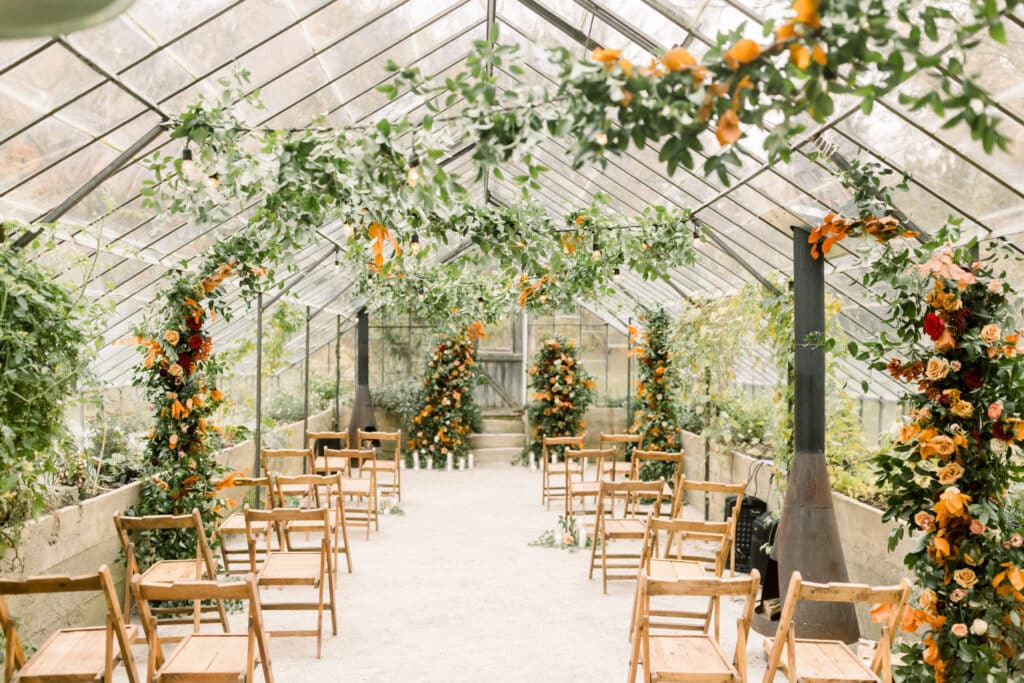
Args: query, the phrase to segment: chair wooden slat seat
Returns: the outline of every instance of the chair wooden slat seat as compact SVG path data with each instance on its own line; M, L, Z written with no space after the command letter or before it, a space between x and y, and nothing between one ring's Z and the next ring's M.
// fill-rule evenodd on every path
M239 671L245 669L248 657L249 639L248 634L190 634L185 637L166 661L161 669L160 680L169 683L236 683L239 679Z
M216 528L220 539L219 547L225 573L232 575L245 575L250 571L249 562L249 553L247 544L231 544L232 537L246 537L247 532L244 515L240 504L219 522ZM214 483L225 489L253 489L266 504L272 506L274 502L274 494L271 488L270 478L266 476L255 478L231 476L227 479ZM265 536L269 531L269 526L265 523L256 523L251 530L255 536Z
M652 579L666 581L675 581L681 579L692 579L705 577L706 573L702 563L694 561L684 561L661 559L650 559L648 574Z
M328 474L298 475L294 476L276 475L275 483L279 491L285 486L291 484L304 484L309 488L315 508L327 508L328 533L333 535L334 568L337 572L339 554L345 555L348 572L352 572L351 550L348 537L346 511L343 489L343 476L339 473ZM324 523L322 519L293 519L281 522L279 526L283 531L285 543L289 551L300 551L321 550L317 545L310 546L308 542L313 537L318 540L322 535ZM302 546L295 546L293 534L304 534L307 543ZM371 492L372 480L353 480L367 483L367 492ZM278 500L283 507L283 496L279 493Z
M652 680L669 682L708 683L731 683L737 680L737 672L716 641L704 634L697 635L673 635L651 636L649 642L650 669L653 673Z
M604 527L607 533L622 538L643 538L644 534L646 521L643 519L607 519L604 523Z
M846 644L836 641L805 639L797 639L795 650L796 671L799 672L800 679L809 683L822 683L836 681L863 683L877 683L880 679Z
M149 567L141 576L143 582L148 583L156 582L167 583L182 581L191 581L204 578L214 578L205 576L206 572L201 562L197 560L160 560Z
M246 530L244 514L241 511L233 513L224 519L218 526L218 531L223 535L244 535ZM266 534L267 524L262 525L255 525L253 531L258 534Z
M271 551L267 556L258 575L259 585L295 585L296 581L305 580L318 584L323 574L321 552L292 551L276 552Z
M595 505L594 513L596 516L596 503L600 494L600 484L602 477L602 466L605 459L614 457L614 449L577 449L567 448L564 452L564 463L565 517L577 515L576 505L577 499L582 505L582 513L587 514L586 507L587 498L593 498ZM592 471L592 475L588 478L588 470Z
M607 593L608 580L636 580L643 558L643 550L609 552L609 542L643 540L646 534L648 514L639 518L639 508L642 501L653 501L653 515L657 516L661 511L662 489L660 481L613 481L601 480L589 567L589 578L593 578L594 570L601 567L603 592ZM609 572L610 569L627 570L623 572Z
M106 657L107 628L102 626L94 627L62 629L52 634L37 650L30 661L18 672L17 681L27 683L39 683L61 681L99 681L98 672L104 672ZM127 625L125 631L129 643L134 643L138 636L138 627L134 625Z
M314 471L319 474L348 473L350 463L348 457L334 456L319 456L314 461Z

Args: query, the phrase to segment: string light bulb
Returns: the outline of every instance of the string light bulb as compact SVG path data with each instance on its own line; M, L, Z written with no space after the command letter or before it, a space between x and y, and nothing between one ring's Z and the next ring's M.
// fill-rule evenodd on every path
M409 186L415 188L421 179L421 175L419 169L419 161L417 157L412 157L408 164L408 169L406 178Z
M617 265L613 271L612 276L612 280L615 284L621 281L621 273L620 269Z
M598 242L595 237L592 245L591 258L594 261L599 261L602 256L600 248Z
M341 271L340 253L339 249L335 246L334 255L334 262L333 264L335 271Z
M342 226L342 236L346 239L350 238L354 232L354 228L353 224L349 222L345 222Z
M412 253L416 254L420 253L421 247L420 240L418 234L414 232L411 237L410 242L410 246Z
M214 173L207 177L205 181L206 187L212 190L216 190L220 186L219 173Z
M606 133L602 131L596 134L594 139L597 145L604 147L608 142L608 137Z
M182 174L188 175L194 168L193 153L190 147L186 146L182 151L181 162L181 168Z

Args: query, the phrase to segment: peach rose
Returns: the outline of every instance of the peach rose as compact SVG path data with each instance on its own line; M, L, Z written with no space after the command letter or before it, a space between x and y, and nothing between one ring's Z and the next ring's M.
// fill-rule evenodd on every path
M969 568L963 568L955 571L953 577L955 582L964 589L971 589L978 583L978 579L974 571Z
M959 480L964 475L964 468L956 462L951 462L938 470L939 483L944 486L948 486Z
M1017 548L1021 548L1024 544L1024 537L1019 533L1014 533L1010 539L1010 543L1012 547Z
M970 525L970 529L971 533L978 535L983 534L987 529L985 525L978 519L973 519Z
M938 600L937 594L931 589L923 589L919 597L919 602L922 608L930 613L934 613Z
M942 332L940 337L935 342L935 347L937 351L944 352L949 351L957 347L956 341L948 327Z
M961 400L953 404L950 410L953 415L962 418L969 418L973 416L974 412L974 408L972 404L966 401Z
M970 630L971 633L978 636L984 636L988 631L988 623L982 619L976 618L972 623Z
M177 434L172 434L169 438L169 446L172 450L177 447L178 439L179 438Z
M929 440L921 449L923 457L929 457L936 454L940 457L948 457L952 455L955 449L955 444L952 438L946 435L936 435Z
M943 379L949 374L950 368L949 362L945 358L934 356L928 360L925 373L927 378L934 382Z
M176 363L172 363L167 369L167 373L175 377L180 377L183 373L183 367Z
M989 405L987 412L989 418L993 420L997 420L1001 417L1002 413L1002 405L998 402L994 402Z
M950 630L953 635L959 638L967 637L969 631L967 625L963 623L957 623L952 626Z
M914 518L915 522L923 531L928 532L932 531L934 528L934 519L932 515L925 511L919 511Z
M981 340L989 344L999 341L1001 337L1001 331L998 325L991 323L986 325L981 329L980 334Z
M167 330L164 335L164 339L170 344L174 346L178 344L180 339L180 335L178 331L174 330Z
M950 600L955 603L957 603L961 601L967 597L967 591L961 588L955 588L950 594Z
M998 279L993 279L995 280L990 281L987 287L988 292L995 294L1001 293L1003 289L1003 285L1002 281Z

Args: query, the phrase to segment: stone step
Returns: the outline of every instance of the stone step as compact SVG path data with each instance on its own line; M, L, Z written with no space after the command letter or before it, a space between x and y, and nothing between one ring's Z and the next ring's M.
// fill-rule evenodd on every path
M522 452L522 447L497 447L495 448L474 448L472 451L474 455L474 464L476 467L507 466Z
M502 416L498 417L485 417L483 421L483 433L508 433L515 432L522 433L524 429L522 418L519 416Z
M522 448L526 443L525 434L521 432L517 433L513 432L489 432L487 433L470 435L470 446L474 449L480 449L510 447Z

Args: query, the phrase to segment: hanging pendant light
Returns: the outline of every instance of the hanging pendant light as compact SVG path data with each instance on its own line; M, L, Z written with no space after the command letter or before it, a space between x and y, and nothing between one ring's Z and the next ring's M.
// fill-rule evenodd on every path
M68 34L95 26L111 20L126 10L133 4L134 0L66 0L58 2L51 0L0 0L0 39L18 38L48 37Z
M187 145L182 152L181 170L183 175L188 175L194 169L193 152Z
M619 283L621 280L621 274L620 267L616 266L613 271L611 280L615 283Z
M414 156L409 161L407 174L406 178L409 186L415 188L422 177L419 170L419 162L418 158Z
M214 173L206 178L205 183L206 187L212 190L218 189L220 185L219 175L218 173Z
M417 233L413 233L410 240L410 245L411 251L415 254L419 254L421 249L421 245L419 237Z
M592 246L591 259L594 261L599 261L602 257L602 256L599 244L596 238L594 238Z

